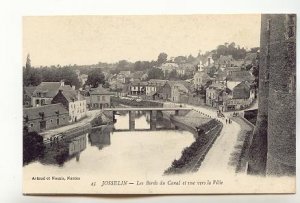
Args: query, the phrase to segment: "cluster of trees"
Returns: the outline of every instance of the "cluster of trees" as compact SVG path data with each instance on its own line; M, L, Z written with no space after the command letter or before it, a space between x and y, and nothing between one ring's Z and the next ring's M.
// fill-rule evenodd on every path
M101 70L102 69L95 68L97 69L93 69L88 73L88 77L85 85L89 85L94 88L96 88L100 85L104 85L105 83L105 77Z
M46 82L58 82L62 80L64 80L66 84L78 87L80 86L80 83L77 75L74 69L68 66L61 67L60 65L56 66L46 67L48 66L36 68L31 67L31 64L30 57L28 54L26 65L23 69L23 85L26 86L35 86L40 85L41 81Z
M237 60L240 59L244 59L246 55L247 52L245 48L244 47L240 48L240 46L235 46L237 45L233 42L231 43L225 43L224 45L220 45L212 52L214 52L213 57L214 59L218 59L221 55L225 56L232 55L233 58Z
M105 84L105 77L100 68L87 67L83 73L88 74L88 78L86 84L81 84L79 80L78 76L76 72L76 66L63 66L63 67L59 65L50 67L46 66L37 68L32 67L30 57L28 54L25 67L23 67L23 86L35 86L39 85L42 81L45 82L58 82L64 80L65 84L68 85L74 86L78 88L83 85L90 85L93 87L97 87Z

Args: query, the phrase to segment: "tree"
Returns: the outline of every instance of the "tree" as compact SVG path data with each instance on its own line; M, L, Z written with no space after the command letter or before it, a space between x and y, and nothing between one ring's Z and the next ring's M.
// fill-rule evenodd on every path
M25 69L28 70L32 69L31 68L31 65L30 54L27 55L27 56Z
M44 154L45 147L43 141L43 137L36 132L29 132L28 134L28 129L25 127L23 130L23 164L26 164L34 160L43 156Z
M161 69L157 68L151 68L148 72L148 79L163 79L164 75L163 71Z
M178 64L185 63L186 63L188 59L184 56L178 56L174 58L174 62Z
M169 72L168 75L168 79L171 80L178 80L179 77L176 71L177 70L173 70Z
M158 55L157 64L160 65L166 62L167 60L168 55L167 54L163 52L164 53L161 53Z
M88 75L87 82L86 80L86 85L90 85L94 88L96 88L100 85L103 85L105 82L105 77L101 70L99 69L95 69L91 71Z

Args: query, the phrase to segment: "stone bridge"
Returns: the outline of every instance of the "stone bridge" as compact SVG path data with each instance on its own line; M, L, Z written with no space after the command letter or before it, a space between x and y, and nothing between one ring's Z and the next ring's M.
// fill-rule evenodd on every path
M113 113L113 118L115 121L115 116L117 112L129 112L129 130L135 130L135 112L138 111L146 111L150 112L150 129L152 130L156 130L156 126L157 114L158 111L174 111L175 116L176 115L179 115L179 112L184 112L192 110L192 108L180 107L122 107L118 108L106 108L102 110L105 111L112 111Z

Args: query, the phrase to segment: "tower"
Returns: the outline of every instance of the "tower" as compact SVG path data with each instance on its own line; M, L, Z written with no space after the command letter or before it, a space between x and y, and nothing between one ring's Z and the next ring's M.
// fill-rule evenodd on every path
M296 15L292 14L263 14L261 18L260 60L259 79L259 98L257 122L249 152L248 174L271 175L294 175L296 164L296 79Z

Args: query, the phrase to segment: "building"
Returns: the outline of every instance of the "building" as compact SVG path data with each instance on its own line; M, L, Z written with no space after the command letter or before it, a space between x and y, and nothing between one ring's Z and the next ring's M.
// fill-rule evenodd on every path
M30 86L28 87L23 87L23 107L27 107L25 108L31 107L31 102L33 94L34 90L35 92L36 86Z
M71 86L69 85L65 85L63 81L60 82L43 82L39 85L37 86L32 95L31 100L31 104L33 107L38 106L51 104L51 102L53 98L58 92L61 88L62 90L71 88Z
M56 128L65 125L69 124L69 113L64 107L62 104L48 104L50 105L45 105L36 107L26 108L23 109L23 124L25 128L25 125L28 129L28 132L36 131L37 132L42 132L40 131Z
M249 151L248 174L279 176L294 176L296 173L296 14L262 14L261 21L259 78L258 112L256 126L254 130L253 136Z
M221 55L220 56L216 63L219 69L220 68L224 68L231 67L233 66L233 62L234 60L232 56L233 55L226 55L228 56Z
M191 76L192 76L195 70L195 68L193 64L187 63L182 63L184 64L179 64L178 68L176 69L177 75L182 76L186 76L184 75Z
M187 103L188 98L191 91L191 84L185 81L168 81L171 87L171 95L170 100L174 102L185 103Z
M151 79L147 82L146 89L146 96L152 96L158 89L166 84L167 80Z
M109 91L109 90L104 88L101 86L100 86L96 88L91 88L87 93L85 98L87 101L87 105L88 109L98 109L109 108L111 105L111 96L115 94Z
M144 78L143 79L144 73L143 71L136 71L132 73L131 73L129 77L130 78L129 81L132 82L133 82L133 81L138 79L139 80L143 80Z
M157 88L156 92L152 92L154 93L151 95L150 95L152 100L162 100L167 101L165 100L170 100L171 96L171 86L169 82L166 82L164 85Z
M253 102L255 98L255 89L251 87L250 83L249 83L245 81L240 83L233 88L232 89L232 93L225 99L224 100L224 111L233 110L239 110L244 109L250 106Z
M162 64L159 68L160 69L163 71L164 75L165 78L168 74L169 73L174 70L178 69L179 65L178 67L178 64L174 63L166 63Z
M258 58L258 53L247 53L245 58L244 61L245 66L252 65L252 64L256 64L257 56Z
M215 83L206 88L206 105L217 108L219 108L220 105L223 105L223 99L221 99L222 95L221 93L226 89L226 86L223 84L219 83Z
M130 94L130 95L134 95L138 96L147 94L146 93L146 90L147 82L133 81L135 82L131 82L129 86Z
M239 70L233 69L235 70L228 70L227 73L227 78L226 76L227 81L240 81L238 82L246 81L250 82L254 81L255 78L249 71L245 70Z
M67 89L64 90L61 89L53 99L51 103L53 104L58 103L60 103L64 105L64 106L69 112L70 121L72 122L76 122L81 119L85 117L86 117L87 112L87 108L86 99L80 93L80 92L75 90L71 88Z
M211 78L210 77L206 72L202 71L197 71L194 76L194 86L197 90L198 89L202 86L206 86L204 85L209 81L213 79Z

